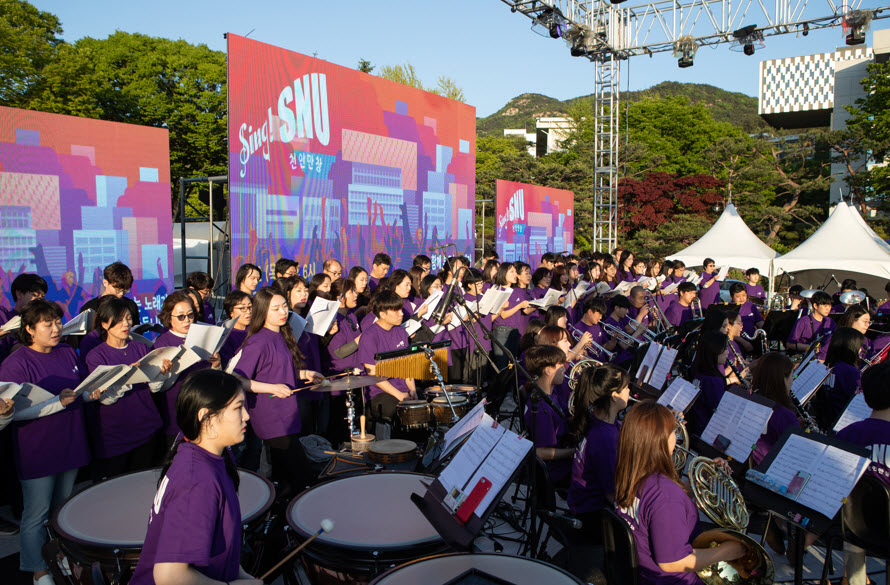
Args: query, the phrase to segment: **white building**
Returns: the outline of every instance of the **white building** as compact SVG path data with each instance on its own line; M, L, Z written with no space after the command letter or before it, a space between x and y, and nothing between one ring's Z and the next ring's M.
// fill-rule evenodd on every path
M523 129L504 129L504 136L523 136L528 143L528 151L530 155L540 157L554 151L562 150L561 144L568 136L572 128L572 120L562 117L542 117L536 119L536 132L528 133Z

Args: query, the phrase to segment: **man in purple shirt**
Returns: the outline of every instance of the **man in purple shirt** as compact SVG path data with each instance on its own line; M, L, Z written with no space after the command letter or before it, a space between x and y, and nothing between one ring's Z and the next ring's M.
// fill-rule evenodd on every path
M837 327L834 321L828 317L831 310L831 298L827 293L820 291L811 296L812 311L798 319L788 338L786 346L789 351L806 351L815 340L833 332Z
M702 308L706 309L718 300L720 289L720 283L717 279L717 274L715 261L710 258L706 258L703 263L703 272L699 275L701 276L699 296Z
M381 279L387 275L392 264L392 261L389 255L384 253L377 253L372 260L372 268L369 275L368 290L370 293L377 287Z
M743 331L749 336L753 336L756 329L762 328L764 324L764 320L755 305L748 300L748 294L745 285L741 283L733 283L730 288L730 292L732 303L739 305L738 314L742 318L743 326Z
M696 285L690 282L683 282L678 287L678 299L672 302L665 311L665 316L670 324L675 327L678 327L685 322L691 320L693 317L691 306L697 295Z
M880 480L890 490L890 384L890 362L885 361L867 371L862 377L862 386L865 402L872 410L871 417L852 424L838 432L835 438L864 447L869 450L871 463L867 472ZM866 581L865 572L865 554L863 549L845 543L844 552L846 573L850 585L864 585Z
M583 308L584 312L581 319L577 324L575 328L582 333L589 333L592 337L592 339L599 347L593 345L587 350L587 354L594 359L604 362L609 361L615 354L607 356L601 348L612 353L617 345L617 340L609 337L603 329L600 323L606 312L606 307L605 303L602 299L593 297L588 297L584 299Z
M757 299L761 301L765 301L765 292L763 288L759 283L760 277L759 269L751 267L746 272L747 283L744 285L748 296Z
M373 356L377 353L406 349L408 345L408 337L406 332L401 326L403 316L402 311L405 301L393 291L382 291L372 299L371 309L377 320L364 330L359 341L356 362L365 368L370 375L375 375L376 360ZM416 391L413 379L390 378L368 388L368 397L372 414L383 419L392 419L397 410L398 403L404 400L416 398Z

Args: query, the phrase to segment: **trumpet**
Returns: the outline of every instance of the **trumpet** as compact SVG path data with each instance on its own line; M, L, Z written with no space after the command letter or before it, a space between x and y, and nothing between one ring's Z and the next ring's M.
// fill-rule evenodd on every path
M588 345L584 347L585 351L589 351L589 346L592 345L599 352L605 355L608 360L612 360L616 352L611 352L607 350L601 345L591 339ZM572 325L567 322L567 329L576 342L581 342L582 332Z
M656 336L648 327L644 329L643 333L647 340L647 341L651 342L655 340ZM643 325L642 323L634 319L628 317L629 323L636 329L642 327Z
M646 302L649 307L650 311L654 316L656 325L659 330L659 333L670 330L672 326L667 320L665 316L659 307L651 291L644 289L646 296Z
M704 318L703 312L700 299L696 296L693 300L690 306L691 311L693 320L700 320Z
M607 333L618 340L620 342L632 347L635 347L644 343L645 342L632 336L619 327L616 327L608 323L603 323L602 326Z

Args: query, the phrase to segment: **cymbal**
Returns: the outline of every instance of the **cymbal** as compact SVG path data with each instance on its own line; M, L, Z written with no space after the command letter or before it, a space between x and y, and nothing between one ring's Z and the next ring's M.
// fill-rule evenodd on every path
M370 386L386 380L388 378L372 376L345 376L335 380L326 380L320 384L318 384L301 389L302 390L310 390L318 392L330 392L343 391Z

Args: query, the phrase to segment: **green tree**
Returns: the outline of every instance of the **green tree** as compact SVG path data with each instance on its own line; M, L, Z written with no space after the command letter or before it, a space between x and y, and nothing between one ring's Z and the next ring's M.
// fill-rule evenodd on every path
M385 65L380 67L379 77L393 81L451 99L463 102L465 98L463 91L452 78L444 76L439 76L436 87L425 87L415 67L410 62L403 65Z
M56 60L57 50L63 43L61 38L62 28L59 19L49 12L40 11L27 2L19 0L0 0L0 104L12 107L27 108L34 94L41 90L43 79L43 71L46 66Z
M362 72L370 74L375 68L370 61L363 58L360 58L357 69Z
M171 176L174 201L178 196L178 179L201 176L224 175L228 172L226 109L226 61L224 53L210 50L206 45L193 45L181 40L175 41L119 31L103 40L84 38L60 48L58 60L44 68L44 90L30 102L30 107L44 111L166 128L170 136ZM197 191L190 191L190 200L206 212L207 208L195 199Z
M529 183L535 182L539 162L527 152L527 143L519 137L484 136L477 138L476 149L476 200L494 199L496 194L496 179ZM494 242L494 221L489 221L488 217L494 217L494 212L487 216L484 236L487 242Z

